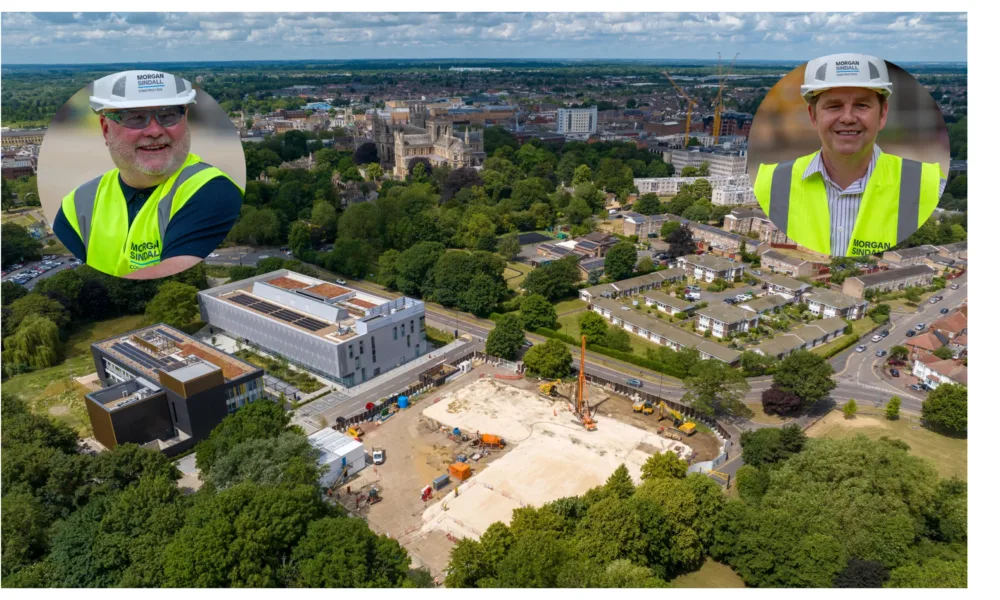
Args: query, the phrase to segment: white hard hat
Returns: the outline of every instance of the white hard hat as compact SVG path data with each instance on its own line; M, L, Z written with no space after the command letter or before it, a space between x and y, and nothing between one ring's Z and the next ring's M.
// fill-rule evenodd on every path
M195 103L196 92L190 82L176 75L150 70L131 70L108 75L94 82L93 94L89 99L91 108L95 111L185 105Z
M857 87L872 89L887 98L893 91L886 62L879 58L862 54L846 53L826 56L809 61L805 69L804 83L800 89L803 99L809 102L814 95L834 88Z

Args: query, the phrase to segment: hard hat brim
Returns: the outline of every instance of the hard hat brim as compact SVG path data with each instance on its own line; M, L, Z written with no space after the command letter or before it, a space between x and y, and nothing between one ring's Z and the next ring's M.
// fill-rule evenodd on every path
M94 96L89 96L89 102L92 109L96 112L100 112L106 110L118 110L188 105L196 103L196 90L192 89L183 95L178 97L166 99L162 98L159 99L110 101Z
M882 95L886 98L890 97L892 93L892 83L867 84L858 82L846 82L841 84L803 85L800 88L800 93L803 99L808 102L811 98L820 94L820 93L834 89L847 88L861 88L870 89Z

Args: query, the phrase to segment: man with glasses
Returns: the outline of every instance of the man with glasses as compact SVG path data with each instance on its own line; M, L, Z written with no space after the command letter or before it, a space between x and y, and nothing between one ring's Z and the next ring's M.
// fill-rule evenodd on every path
M90 266L105 273L131 279L149 279L169 276L191 267L217 248L238 218L242 200L242 191L226 173L201 161L200 156L190 153L191 133L188 124L188 106L195 103L196 92L189 81L163 72L137 70L113 74L96 81L89 104L100 116L100 125L111 156L116 168L80 186L64 198L52 229L70 251Z

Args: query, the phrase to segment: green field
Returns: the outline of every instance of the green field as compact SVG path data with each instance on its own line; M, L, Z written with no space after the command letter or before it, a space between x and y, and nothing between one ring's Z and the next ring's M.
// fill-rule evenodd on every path
M3 384L3 392L16 394L28 403L34 412L48 415L69 425L82 437L91 435L90 424L85 405L84 396L88 390L72 379L95 372L90 346L94 342L141 327L145 319L145 315L132 315L85 325L71 336L65 346L66 361L53 367L13 377Z
M587 308L587 303L578 298L573 298L575 299L566 300L556 303L554 307L556 314L560 316L573 311L578 311Z
M507 262L504 273L504 277L509 288L515 292L520 291L520 284L534 268L526 264L514 262Z
M750 417L753 422L774 425L781 425L789 421L789 417L783 417L776 415L771 415L765 414L761 403L754 403L748 402L744 404L754 413L752 417Z
M708 558L699 570L677 577L670 582L672 588L742 588L746 587L741 578L728 566Z
M888 420L884 418L884 413L873 408L862 408L854 419L847 420L839 410L832 411L808 430L808 436L835 439L841 439L858 434L874 439L878 439L883 436L902 440L910 446L910 454L928 459L936 468L940 476L945 478L955 476L967 481L967 458L968 448L966 439L948 437L923 428L916 419L904 416L897 420Z
M582 312L579 312L559 317L557 322L560 326L558 332L571 336L577 340L580 340L579 318ZM661 346L626 331L630 339L632 347L632 354L637 356L646 357L646 349L657 349Z

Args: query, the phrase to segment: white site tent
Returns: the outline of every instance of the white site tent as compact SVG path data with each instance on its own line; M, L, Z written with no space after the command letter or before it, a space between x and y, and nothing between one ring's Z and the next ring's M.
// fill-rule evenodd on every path
M328 469L321 479L321 486L325 487L330 486L343 476L343 469L348 468L346 477L350 477L366 467L366 453L362 443L328 426L308 436L310 443L321 452L318 462L318 466L328 465Z

